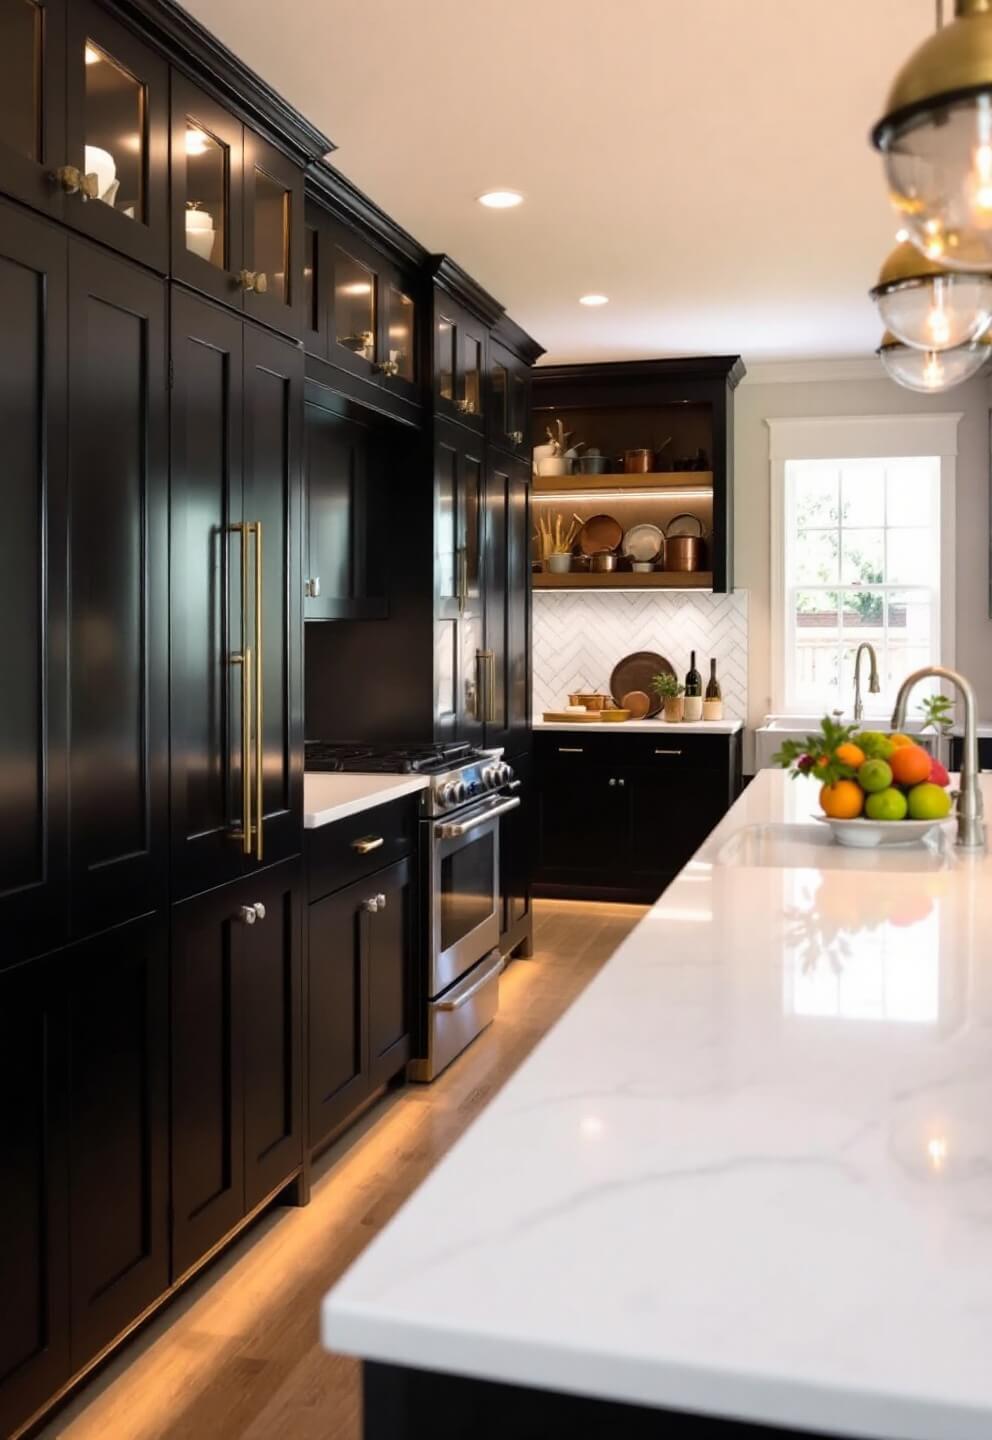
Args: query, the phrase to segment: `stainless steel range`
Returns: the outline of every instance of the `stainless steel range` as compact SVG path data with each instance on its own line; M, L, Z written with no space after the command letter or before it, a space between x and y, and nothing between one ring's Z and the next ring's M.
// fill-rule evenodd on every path
M480 751L463 744L399 748L387 751L363 746L307 745L306 768L372 772L424 773L430 784L420 795L426 924L423 928L425 1013L421 1032L421 1054L408 1068L412 1079L430 1081L494 1018L498 1008L499 976L504 964L499 951L500 919L500 817L520 805L513 770L496 753Z

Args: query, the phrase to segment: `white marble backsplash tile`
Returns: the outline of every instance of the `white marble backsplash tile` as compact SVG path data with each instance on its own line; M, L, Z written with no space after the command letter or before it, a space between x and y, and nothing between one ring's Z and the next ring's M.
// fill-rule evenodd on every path
M728 595L686 592L628 593L624 592L566 593L535 591L533 595L533 710L536 719L545 711L562 708L570 691L607 691L612 669L625 654L647 649L667 656L682 680L694 649L704 682L709 676L709 659L715 656L727 718L747 719L748 597L744 590Z

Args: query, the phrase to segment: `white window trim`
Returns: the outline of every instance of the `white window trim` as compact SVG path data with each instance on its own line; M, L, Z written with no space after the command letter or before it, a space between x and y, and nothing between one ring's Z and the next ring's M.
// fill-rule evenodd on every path
M787 614L785 580L785 473L787 461L937 456L940 460L940 658L943 665L955 665L955 588L954 583L956 462L958 451L958 426L964 412L924 414L765 418L770 434L770 615L772 711L785 714Z

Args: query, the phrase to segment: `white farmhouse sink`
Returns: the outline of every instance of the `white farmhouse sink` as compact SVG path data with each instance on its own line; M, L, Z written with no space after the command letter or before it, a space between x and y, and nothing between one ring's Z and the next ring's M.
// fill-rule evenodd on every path
M816 734L820 731L821 715L780 714L769 714L755 732L755 769L773 768L772 757L787 738L800 742L809 734ZM935 754L935 741L932 733L920 734L921 721L907 722L906 733L915 735L919 743ZM890 724L886 718L870 717L860 722L863 729L889 730ZM854 724L853 716L846 714L841 717L842 724ZM946 761L946 756L940 757Z

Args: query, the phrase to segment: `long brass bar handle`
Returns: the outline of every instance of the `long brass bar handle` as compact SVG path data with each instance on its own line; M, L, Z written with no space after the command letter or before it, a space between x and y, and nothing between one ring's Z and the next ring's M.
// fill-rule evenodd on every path
M485 720L489 723L495 723L497 719L495 702L496 680L496 670L495 653L491 650L482 651L486 664L486 693Z
M255 538L255 572L254 579L255 599L254 622L255 662L254 719L255 762L254 771L254 853L256 861L261 863L263 859L263 831L264 827L263 794L264 731L263 718L264 668L263 625L263 534L261 521L250 522L246 528Z
M458 607L460 612L466 608L468 593L468 559L466 547L460 547L458 551Z
M229 527L240 535L241 565L241 615L240 619L241 649L230 657L232 665L241 666L241 763L242 821L240 830L235 832L236 838L240 839L243 854L250 855L252 850L252 792L251 781L252 685L252 654L247 642L246 626L249 597L248 562L248 531L246 525L238 523Z

